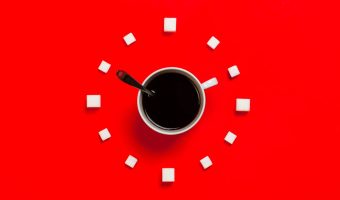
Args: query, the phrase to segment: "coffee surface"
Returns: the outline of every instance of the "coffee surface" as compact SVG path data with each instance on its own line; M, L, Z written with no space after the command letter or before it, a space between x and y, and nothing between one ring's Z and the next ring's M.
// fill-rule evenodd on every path
M197 89L193 82L187 77L181 74L177 73L164 73L166 74L161 74L152 79L145 87L156 92L155 96L149 96L143 92L142 101L144 111L149 119L151 121L157 126L164 129L171 129L169 130L179 129L184 127L191 123L196 117L199 111L200 107L200 97Z

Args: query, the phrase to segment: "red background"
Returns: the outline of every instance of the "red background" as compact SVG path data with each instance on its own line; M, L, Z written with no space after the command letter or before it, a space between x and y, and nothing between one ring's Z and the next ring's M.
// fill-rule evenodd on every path
M157 199L184 198L267 199L339 199L339 113L340 109L339 78L339 6L331 1L262 0L212 1L207 0L169 1L152 0L144 1L121 0L106 2L81 3L61 2L24 2L0 3L1 34L0 86L1 90L0 165L0 199L102 199L143 198ZM187 69L196 75L202 82L212 77L218 77L219 85L206 91L207 103L205 113L195 128L185 134L174 137L158 135L149 130L142 122L137 112L136 101L137 91L118 81L114 74L117 69L124 69L141 81L153 71L166 66L175 66ZM102 108L90 112L85 107L85 95L95 93L102 94ZM251 97L251 112L243 115L235 114L235 101L237 97ZM172 184L161 184L161 167L176 167L176 181ZM173 34L163 34L163 17L177 17L177 32ZM241 75L234 79L228 79L226 68L235 64L239 66ZM222 41L215 51L210 50L205 44L212 34ZM130 169L123 164L129 153L140 159L134 169ZM198 161L206 155L210 156L214 165L204 172ZM100 73L97 68L102 58L112 64L109 74ZM127 48L121 37L132 31L138 41ZM106 127L110 130L112 137L103 144L96 133ZM239 136L233 145L226 144L223 139L229 129Z

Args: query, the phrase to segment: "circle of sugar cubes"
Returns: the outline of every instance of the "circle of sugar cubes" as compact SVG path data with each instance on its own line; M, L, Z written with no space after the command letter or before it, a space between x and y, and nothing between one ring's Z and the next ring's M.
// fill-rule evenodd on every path
M225 137L224 140L230 144L233 144L237 136L233 133L230 131L229 131Z
M249 112L250 110L250 99L238 98L236 100L236 111L241 112Z
M233 66L228 68L228 71L231 78L233 78L239 75L240 73L240 72L237 66L235 65Z
M175 169L173 168L162 168L162 182L174 182L175 180Z
M106 128L104 129L100 131L99 130L99 135L102 141L104 141L110 138L111 136L111 135L108 129Z
M136 39L132 33L128 33L130 34L125 35L123 38L126 44L126 45L130 45L136 41Z
M86 96L87 102L87 108L100 108L101 106L101 96L99 95L88 95Z
M111 66L111 64L103 60L102 60L98 68L98 69L104 73L107 73L109 70Z
M216 37L212 36L207 43L207 44L210 48L214 50L219 44L220 42Z
M176 32L176 18L164 18L164 32Z
M201 166L202 164L203 169L205 169L209 168L213 164L210 158L208 157L210 156L208 156L204 157L204 158L200 160Z
M134 167L136 164L138 160L134 156L130 155L129 155L126 160L125 163L125 164L131 168L135 168Z

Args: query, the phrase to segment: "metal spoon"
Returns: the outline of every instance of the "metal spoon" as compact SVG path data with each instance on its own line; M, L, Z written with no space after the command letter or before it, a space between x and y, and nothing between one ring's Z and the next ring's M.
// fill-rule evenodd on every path
M128 84L139 89L143 92L149 95L150 96L154 96L155 94L155 92L148 89L143 86L139 83L137 81L124 71L122 70L117 70L117 72L116 74L119 79Z

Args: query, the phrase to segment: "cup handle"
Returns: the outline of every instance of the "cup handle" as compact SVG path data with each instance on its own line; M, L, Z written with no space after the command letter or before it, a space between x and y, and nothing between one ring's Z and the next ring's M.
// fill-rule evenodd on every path
M203 89L204 89L204 90L214 86L218 84L218 82L215 76L214 78L212 78L208 80L201 84Z

